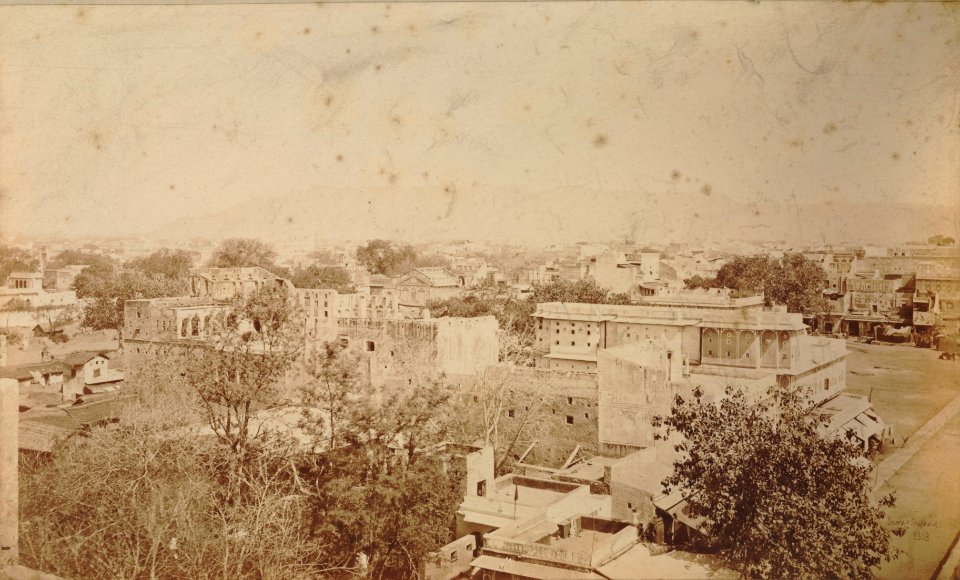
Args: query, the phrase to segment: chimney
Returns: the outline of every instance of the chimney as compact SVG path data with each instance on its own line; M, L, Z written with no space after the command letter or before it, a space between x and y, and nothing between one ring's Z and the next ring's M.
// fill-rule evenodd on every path
M18 556L18 434L19 386L16 380L0 378L0 475L0 548L0 569L17 564Z

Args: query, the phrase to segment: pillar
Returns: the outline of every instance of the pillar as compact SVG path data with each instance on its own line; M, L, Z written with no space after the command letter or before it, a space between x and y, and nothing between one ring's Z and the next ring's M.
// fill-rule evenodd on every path
M18 559L18 439L19 386L17 380L0 378L0 568L16 564Z

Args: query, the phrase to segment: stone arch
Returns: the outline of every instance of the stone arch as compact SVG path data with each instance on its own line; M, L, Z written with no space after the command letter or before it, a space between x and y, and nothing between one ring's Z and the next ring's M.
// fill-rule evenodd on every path
M186 337L188 336L189 328L189 323L190 325L189 319L184 318L182 321L181 327L180 331L181 337Z
M737 350L739 362L746 365L755 365L757 356L756 353L757 351L754 345L756 338L755 332L748 330L738 332Z
M190 321L191 336L200 336L200 319L198 315L194 315Z
M771 367L776 366L778 357L778 340L776 332L769 330L765 330L761 333L760 340L760 362L762 366L767 366Z
M720 356L722 360L733 361L737 359L737 346L736 333L732 330L724 330L721 335Z
M702 332L702 356L705 358L719 358L719 334L716 329L708 328L704 328Z
M203 332L205 335L210 333L211 331L212 315L209 314L204 317L203 322Z

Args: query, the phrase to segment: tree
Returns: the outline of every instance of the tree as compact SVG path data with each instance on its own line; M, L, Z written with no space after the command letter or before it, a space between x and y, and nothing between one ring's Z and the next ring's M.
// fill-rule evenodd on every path
M697 274L689 278L684 279L684 284L686 289L709 289L718 287L715 278L705 278Z
M303 334L301 320L290 305L285 290L268 288L246 298L239 299L233 307L210 320L211 327L208 338L189 348L184 359L185 379L198 398L200 406L212 430L237 455L239 470L259 434L251 431L251 421L255 413L275 406L283 400L282 385L300 354L303 343Z
M129 267L139 270L148 276L161 275L173 280L185 279L189 277L190 270L193 266L194 260L193 256L190 252L183 250L172 250L164 248L156 251L149 255L131 260Z
M822 295L827 282L826 273L818 263L806 259L801 253L784 254L780 262L780 268L777 276L769 285L767 300L773 303L785 305L789 312L798 312L808 316L812 316L827 311L828 307L827 299Z
M52 257L46 265L47 268L61 268L70 265L75 265L98 266L105 267L114 265L114 261L111 257L97 253L88 251L68 249L63 251Z
M340 293L354 293L356 289L353 285L348 272L344 268L337 266L322 266L313 265L295 272L291 280L296 288L310 288L333 289Z
M358 353L338 343L326 345L306 363L311 380L302 393L306 407L302 425L315 436L318 446L327 450L318 459L314 500L315 530L330 562L346 567L354 563L358 552L369 558L369 572L372 577L415 577L423 556L453 539L454 513L463 496L462 475L447 471L422 453L423 449L446 438L445 419L451 415L448 404L450 393L432 369L424 351L400 339L389 346L395 354L390 380L374 387L360 371Z
M5 282L10 273L15 272L36 272L39 268L39 260L26 250L19 248L0 245L0 281Z
M122 332L123 322L124 304L126 300L182 296L189 294L189 286L186 279L172 279L162 275L149 276L138 270L126 270L118 273L111 268L106 269L102 266L91 266L83 270L76 280L77 297L94 299L83 308L82 326L96 330L113 329Z
M544 284L534 283L530 300L535 303L552 302L565 302L603 304L627 304L631 303L628 295L621 293L610 293L601 287L592 279L574 281L558 280Z
M940 234L938 234L931 237L927 240L929 244L940 246L951 246L957 244L954 238Z
M359 263L365 267L373 274L381 274L389 276L396 276L404 273L414 266L416 254L412 247L408 245L396 247L388 240L375 239L362 246L358 246L356 250L356 257Z
M283 275L281 271L285 270L276 264L277 254L272 247L257 239L245 238L230 238L222 241L208 264L210 267L227 268L260 267L278 275Z
M778 260L765 255L747 256L738 256L721 267L715 279L709 280L696 276L685 281L687 288L726 288L734 291L734 296L750 296L763 294L767 304L777 304L786 305L789 312L799 312L809 317L825 311L829 306L822 294L827 281L826 273L818 263L807 259L800 253L788 253Z
M674 473L663 481L666 494L679 489L687 499L691 516L704 518L704 531L748 577L869 577L873 568L892 557L889 532L883 523L886 508L893 505L893 496L883 497L877 506L871 498L870 463L861 455L860 448L843 437L821 436L818 429L823 423L810 416L808 399L798 390L772 391L761 401L751 400L740 390L730 388L718 403L706 402L698 388L690 399L675 397L670 416L653 419L660 439L676 434Z
M62 443L46 461L21 463L20 498L21 503L20 554L23 564L67 578L305 578L323 572L322 554L307 533L310 506L299 485L289 446L280 439L257 455L246 479L248 492L240 502L225 498L223 466L229 464L229 452L214 439L183 434L190 418L190 399L154 394L146 388L139 395L152 395L121 407L119 423L106 427L95 427Z

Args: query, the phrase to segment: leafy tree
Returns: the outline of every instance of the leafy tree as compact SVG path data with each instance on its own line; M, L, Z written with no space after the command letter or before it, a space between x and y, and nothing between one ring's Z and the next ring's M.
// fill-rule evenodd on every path
M356 250L356 257L359 263L365 267L373 274L381 274L389 276L396 276L404 273L412 267L416 259L416 253L410 245L396 246L390 241L381 239L375 239L362 246L358 246Z
M338 344L328 344L307 363L312 380L304 392L305 411L303 424L329 452L321 455L316 470L314 532L327 550L327 560L344 568L353 565L358 552L368 557L370 577L415 578L423 556L453 539L454 513L463 496L462 475L447 471L419 451L445 439L444 419L449 416L449 391L432 371L423 353L408 343L392 343L398 362L391 371L395 379L375 387L359 373L357 354Z
M4 283L11 272L36 272L39 268L39 260L26 250L20 248L0 245L0 283Z
M572 281L560 280L544 284L534 283L531 299L534 303L553 302L565 302L603 304L617 303L615 304L629 303L629 297L623 294L611 294L600 286L592 279Z
M223 490L231 455L216 439L182 435L192 416L189 398L152 394L154 389L144 389L138 399L121 407L119 423L106 427L96 427L61 444L46 461L30 462L22 455L20 489L20 557L25 565L67 578L297 578L314 576L324 571L318 544L307 537L309 501L299 492L299 476L293 468L289 444L279 439L255 457L246 477L249 494L229 502Z
M208 264L211 267L229 268L252 267L261 267L277 275L289 276L288 272L276 263L277 253L272 247L258 239L246 238L230 238L222 241Z
M356 291L352 283L349 274L344 268L337 266L322 266L312 265L294 273L291 282L298 288L312 288L333 289L341 293L352 293Z
M149 255L131 260L129 267L139 270L148 276L160 275L175 280L188 278L190 269L194 266L194 259L192 253L185 250L172 250L164 248L156 251Z
M685 281L687 288L725 288L734 290L734 296L749 296L763 294L767 304L785 304L790 312L799 312L810 317L826 310L828 305L823 293L827 280L826 273L818 263L807 259L800 253L787 253L779 261L766 255L746 256L738 256L721 267L715 279L709 280L696 276Z
M817 429L823 424L809 415L809 405L803 393L795 390L770 392L768 397L758 401L749 399L742 391L730 388L718 403L707 402L698 388L690 399L675 397L670 416L654 418L660 439L678 434L673 474L663 481L666 493L680 489L688 500L691 516L704 518L704 529L747 576L781 578L818 577L869 577L876 566L892 557L889 532L884 526L885 508L893 505L893 496L886 496L876 505L871 498L870 463L861 455L860 448L843 437L821 436Z
M956 244L956 240L954 238L940 234L938 234L933 236L928 239L928 243L933 245L942 246L951 246Z
M788 311L802 313L809 316L827 311L828 307L827 301L823 295L823 291L827 283L826 273L818 263L807 259L800 253L784 255L780 262L780 267L776 278L771 281L766 299L771 302L787 306Z
M717 282L715 278L704 278L698 274L688 278L684 279L685 289L709 289L718 287Z
M189 294L189 286L186 279L171 279L161 275L148 276L139 270L126 270L118 273L112 269L101 270L102 266L91 266L83 270L76 280L77 297L94 299L84 307L82 326L96 330L109 329L122 330L124 306L125 300L181 296Z
M208 338L188 349L184 362L185 380L195 393L206 418L217 437L237 455L241 465L258 435L251 431L251 420L256 412L276 406L283 400L282 385L300 354L303 341L301 323L283 290L268 288L246 298L238 300L233 307L212 319Z
M105 267L114 265L114 261L111 257L97 253L88 251L68 249L61 252L50 259L46 266L55 269L70 265L75 265L100 266Z

